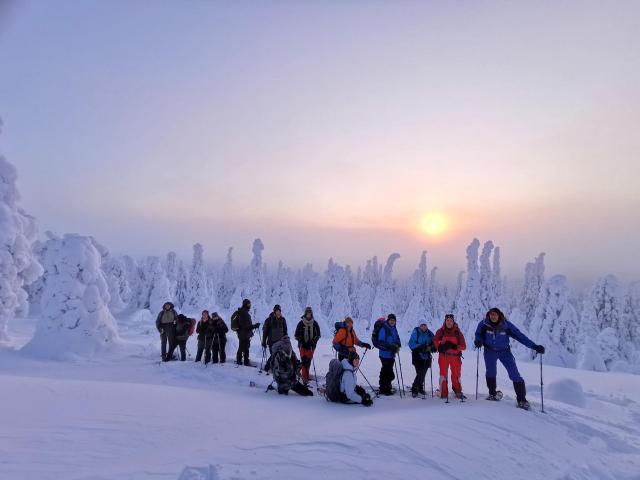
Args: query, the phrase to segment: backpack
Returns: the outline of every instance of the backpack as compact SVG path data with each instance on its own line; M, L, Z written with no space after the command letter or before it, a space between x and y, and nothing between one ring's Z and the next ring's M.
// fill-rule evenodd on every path
M371 339L374 347L379 349L380 348L379 343L379 333L385 322L385 318L383 317L379 317L374 324L374 326Z
M273 377L277 384L279 390L289 390L295 382L296 378L292 360L292 352L287 353L283 350L279 350L274 356L272 366Z
M239 323L238 319L240 310L238 309L232 314L230 322L231 326L232 331L238 331L239 329Z
M190 319L190 325L188 335L191 336L192 336L196 328L196 325L197 323L195 319Z
M328 371L326 377L326 381L325 396L327 401L336 402L340 402L342 397L340 387L342 377L345 371L340 361L334 358L330 362Z
M340 322L335 322L334 327L334 336L337 334L340 329L346 328L346 323L343 321L338 321Z

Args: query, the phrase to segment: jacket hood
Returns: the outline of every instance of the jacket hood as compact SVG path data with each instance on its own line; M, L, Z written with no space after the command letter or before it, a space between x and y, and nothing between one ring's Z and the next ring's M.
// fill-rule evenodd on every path
M444 330L450 331L448 330L454 331L458 330L459 332L459 327L456 321L454 319L453 321L454 323L452 328L450 330L446 325L446 319L443 321L442 328Z
M505 321L507 319L506 318L503 312L499 309L494 307L490 309L487 313L485 317L486 322L490 325L494 325L491 321L489 317L490 313L494 312L498 314L499 316L499 320L495 325L499 324Z
M163 311L166 305L169 305L170 306L170 310L174 310L175 308L173 303L171 302L165 302L163 305Z

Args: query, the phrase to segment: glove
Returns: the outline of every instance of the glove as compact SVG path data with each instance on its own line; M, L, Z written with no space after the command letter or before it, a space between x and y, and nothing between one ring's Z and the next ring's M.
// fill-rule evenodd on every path
M397 354L400 350L401 346L397 344L395 344L391 346L393 352Z
M431 344L430 349L431 352L434 353L438 350L437 349L434 344Z
M452 350L458 348L456 347L458 346L453 343L448 341L444 343L445 350Z
M255 329L259 328L261 324L260 323L259 321L257 324L256 322L253 326L254 330Z
M421 353L428 353L430 350L429 346L426 344L424 344L420 349Z
M445 353L446 349L444 344L440 344L437 349L439 353Z
M362 342L361 345L361 347L367 349L367 350L371 349L371 345L368 343Z
M539 354L544 354L545 352L545 347L541 345L536 345L534 348L535 352Z
M477 349L481 348L483 344L481 340L475 340L474 343L475 348Z

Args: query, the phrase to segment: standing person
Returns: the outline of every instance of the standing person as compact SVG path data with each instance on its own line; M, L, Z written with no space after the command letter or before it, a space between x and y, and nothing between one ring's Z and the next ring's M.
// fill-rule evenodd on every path
M250 344L254 329L259 328L260 323L253 324L250 312L251 308L251 303L249 299L244 299L241 307L232 315L231 322L231 329L237 333L238 337L238 348L236 358L236 363L239 365L251 366L249 355Z
M498 394L496 377L497 373L497 360L501 362L506 369L513 384L517 399L517 407L528 410L530 406L526 398L526 388L525 383L518 371L515 359L511 352L509 338L512 338L541 354L545 353L544 346L536 344L505 318L504 314L497 308L491 308L487 313L484 320L479 323L476 330L474 344L476 348L484 347L484 356L486 372L486 381L489 392L488 400L500 400L502 393Z
M412 332L408 345L412 352L412 363L416 371L416 376L412 385L411 391L414 398L419 394L424 396L426 394L425 389L425 379L428 369L432 367L432 353L438 351L433 343L434 335L429 329L425 320L420 320L417 326Z
M273 311L263 324L262 345L263 348L269 347L269 353L272 354L272 349L273 345L285 336L288 336L287 325L286 320L282 314L280 305L276 304L273 309Z
M401 347L401 341L396 326L396 314L390 313L378 332L379 357L381 362L381 368L379 378L379 393L382 395L393 395L392 382L395 378L394 372L395 356L398 354Z
M209 312L206 310L202 311L201 318L196 327L198 346L195 362L201 362L203 351L205 355L204 364L208 364L211 360L213 333L213 322L209 316Z
M212 313L212 329L213 333L212 340L212 363L226 363L226 334L228 331L227 325L217 312Z
M311 307L306 307L304 314L298 324L295 331L295 339L297 340L301 361L301 374L303 382L306 386L309 382L309 371L313 358L314 353L317 343L321 336L319 324L315 320L313 316L313 312Z
M361 386L357 384L357 371L360 365L360 356L354 351L349 353L348 357L341 360L341 365L343 369L342 376L340 380L340 385L341 403L356 404L360 403L368 407L374 404L369 394Z
M353 328L353 319L350 317L346 317L344 321L336 324L337 330L332 343L334 348L338 353L338 360L342 361L343 359L347 358L350 352L355 352L355 345L368 349L371 349L371 345L360 341Z
M466 348L466 343L463 335L454 319L454 315L450 313L445 315L445 319L443 325L436 333L434 340L434 344L438 350L439 354L438 360L440 371L440 392L441 398L448 398L448 372L451 368L451 378L452 388L456 397L462 400L466 397L462 393L461 381L461 368L462 364L461 359L462 353Z
M175 340L175 326L177 319L177 314L175 311L173 303L167 301L163 306L162 311L157 315L156 324L156 328L160 334L161 342L161 353L162 361L167 361L167 346L171 347Z
M186 361L186 344L190 333L192 322L196 322L182 314L179 314L176 322L175 331L175 341L171 346L167 356L168 360L172 359L175 348L179 346L181 361Z

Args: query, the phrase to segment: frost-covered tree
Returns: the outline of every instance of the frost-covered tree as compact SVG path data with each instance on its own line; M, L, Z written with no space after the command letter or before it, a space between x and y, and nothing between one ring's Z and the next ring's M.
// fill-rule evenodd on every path
M501 271L501 250L499 246L496 246L493 251L493 262L491 276L491 290L493 293L493 304L504 311L509 311L509 305L504 301L503 281Z
M233 270L233 262L232 257L233 247L229 247L227 254L227 258L222 270L221 280L220 281L217 290L216 300L218 305L220 305L222 309L227 310L231 309L231 299L236 287L235 286L235 280Z
M187 309L190 313L195 313L199 312L203 309L209 308L209 304L211 300L211 296L208 290L207 276L203 253L203 247L200 243L196 243L193 247L193 259L189 277L189 292L187 305L183 308Z
M103 269L108 285L110 297L109 307L110 311L117 314L125 310L131 299L131 290L129 283L125 265L122 259L117 257L109 257L103 265Z
M384 268L381 281L376 289L370 320L370 324L373 324L377 318L384 316L385 317L390 313L395 313L395 303L394 299L395 293L395 282L392 275L393 273L393 265L401 256L397 253L392 253L389 257ZM403 325L405 328L407 325Z
M267 306L267 299L265 273L265 266L263 262L262 255L264 248L263 242L259 238L254 240L252 248L253 257L249 266L245 271L242 282L235 291L231 299L232 309L239 308L244 298L250 299L252 304L252 316L260 322L269 315L272 310L272 306Z
M276 272L271 304L279 304L282 310L282 314L287 318L293 318L298 313L298 309L294 309L293 299L292 298L288 283L288 270L283 266L283 262L279 260L278 268Z
M616 327L620 341L620 346L623 358L635 364L636 356L636 352L640 351L640 282L632 282L625 291L622 301L622 312L620 316L618 325Z
M175 307L180 310L185 307L187 303L189 292L189 283L187 269L183 261L179 260L178 264L176 284L175 303Z
M484 243L479 260L480 274L480 296L483 307L482 311L487 311L491 308L495 307L495 295L493 289L493 273L491 267L491 256L494 246L493 242L490 240Z
M8 342L8 335L7 328L9 319L15 316L26 316L28 309L26 286L34 282L42 273L42 267L31 248L37 233L34 218L26 213L19 205L20 197L16 186L17 174L16 168L0 155L0 343Z
M456 307L455 314L459 325L463 332L470 338L475 331L476 324L483 317L485 312L481 297L480 278L480 273L478 267L478 254L480 243L478 239L474 238L467 248L467 267L465 284L456 302Z
M374 256L371 260L367 260L361 281L356 291L355 300L357 314L357 318L361 321L367 322L366 328L369 329L371 325L371 321L373 304L377 287L380 281L377 258Z
M125 254L122 259L124 265L131 294L129 304L130 308L135 309L140 308L140 298L144 297L143 290L145 288L144 281L142 277L142 271L135 259Z
M419 320L426 320L431 327L435 326L430 306L430 297L429 274L427 266L427 252L423 251L417 268L413 274L409 289L409 304L403 315L403 325L409 325L414 324Z
M178 274L178 261L176 252L170 251L167 255L164 262L163 267L165 274L170 286L169 290L170 298L176 298L176 294Z
M351 315L351 307L348 292L348 280L344 268L333 261L333 259L329 259L321 291L321 313L327 320L330 323L343 320L346 316Z
M547 350L545 361L552 364L571 367L575 367L579 323L577 313L569 300L569 290L566 277L562 275L557 275L548 279L541 289L537 307L530 328L530 334L536 343L545 345Z
M61 238L49 238L44 259L47 280L41 303L41 315L33 338L24 348L25 352L48 358L63 358L76 355L84 356L96 354L111 348L118 340L117 325L107 306L110 300L107 283L101 268L101 256L90 237L68 234Z
M148 269L147 273L149 280L149 294L148 307L152 313L160 312L165 302L173 302L174 300L171 293L171 287L170 282L166 275L159 257L148 257Z
M527 262L525 269L525 275L523 287L520 297L520 302L518 307L524 318L523 328L528 331L537 307L537 303L542 285L544 284L544 273L545 269L544 264L544 259L545 253L540 253L535 259L533 263Z

